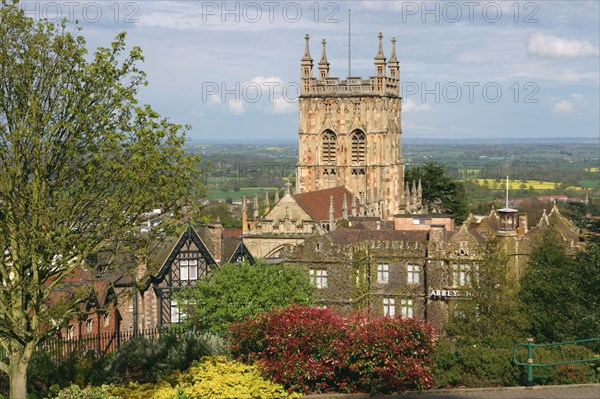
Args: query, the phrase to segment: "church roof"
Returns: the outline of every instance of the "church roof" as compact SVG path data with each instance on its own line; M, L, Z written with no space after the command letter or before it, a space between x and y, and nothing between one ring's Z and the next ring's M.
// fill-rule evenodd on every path
M334 206L334 219L341 219L343 214L342 208L344 207L344 194L346 194L346 206L348 215L351 215L351 203L353 194L344 186L339 186L331 188L304 193L295 194L292 196L299 206L310 216L312 220L318 223L329 220L330 197L333 196Z

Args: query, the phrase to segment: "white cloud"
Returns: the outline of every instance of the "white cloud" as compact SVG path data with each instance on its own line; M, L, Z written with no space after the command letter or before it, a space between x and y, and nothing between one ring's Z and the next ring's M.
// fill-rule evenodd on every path
M567 100L565 99L556 101L552 108L552 112L562 114L572 113L575 109L576 104L578 104L584 101L584 97L580 94L574 94L570 97L573 99Z
M402 107L402 111L406 113L419 112L429 111L431 108L429 104L425 103L417 103L410 99L408 99L403 103Z
M228 103L228 109L231 114L236 115L240 115L244 113L245 111L245 103L242 101L230 100Z
M552 112L555 113L570 113L573 111L574 105L573 103L567 100L561 100L557 102L556 102L552 108Z
M588 57L592 57L600 55L598 47L587 41L563 39L553 35L540 33L535 33L529 36L528 45L528 54L546 58L563 58L574 59Z
M279 77L270 76L272 77L257 76L242 84L242 97L246 102L258 103L258 108L269 114L285 114L294 113L297 108L296 97L299 93L295 84L285 81Z

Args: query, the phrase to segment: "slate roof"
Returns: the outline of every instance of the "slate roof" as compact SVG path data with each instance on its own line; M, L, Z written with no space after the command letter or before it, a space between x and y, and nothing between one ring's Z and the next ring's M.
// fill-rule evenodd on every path
M367 241L399 241L422 242L427 242L429 232L425 230L421 231L380 230L366 230L346 228L339 228L327 234L333 244L344 245Z
M291 195L298 204L314 221L318 223L329 220L330 197L333 195L334 202L334 219L341 219L343 214L342 210L343 206L343 195L346 194L346 204L348 215L352 215L351 206L353 194L344 186L340 186L332 188L309 192Z

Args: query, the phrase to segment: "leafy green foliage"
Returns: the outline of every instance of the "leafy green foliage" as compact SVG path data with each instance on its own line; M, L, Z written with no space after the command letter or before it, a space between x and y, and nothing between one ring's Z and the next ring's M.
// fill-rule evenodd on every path
M433 372L436 387L443 388L468 387L473 388L497 386L523 386L526 380L526 367L515 365L512 361L512 351L511 347L499 348L493 348L477 345L457 345L443 338L438 344L433 355L434 365ZM534 382L538 385L584 383L598 383L600 378L600 371L596 369L593 363L586 364L582 363L547 367L536 367L534 371ZM548 363L579 359L588 359L594 357L594 351L581 346L572 345L548 348L534 348L534 358L537 363ZM519 359L524 361L526 353L521 353Z
M561 238L557 232L549 230L532 253L529 264L522 276L520 297L523 303L523 311L531 321L531 335L539 342L555 342L598 337L600 330L600 318L598 312L600 301L600 245L594 241L589 242L585 251L580 251L574 258L567 255L561 244Z
M173 334L162 334L158 339L134 338L116 351L110 359L105 370L104 382L114 383L135 381L140 383L155 382L160 378L175 370L186 370L193 362L204 356L216 354L220 352L219 348L213 348L208 343L209 336L187 333L180 336Z
M65 22L55 24L48 20L33 21L18 4L3 0L0 14L0 131L0 249L4 255L0 260L0 279L4 286L0 293L0 342L8 357L8 362L0 362L0 369L11 376L11 397L26 398L25 385L27 364L37 344L71 319L84 307L79 305L93 295L94 284L74 286L69 280L74 275L85 274L92 282L113 265L110 261L100 269L84 263L101 250L115 255L129 239L132 231L142 220L145 212L157 208L170 212L187 192L194 173L195 160L185 155L182 148L187 128L170 122L156 113L151 107L137 105L138 90L147 83L144 72L137 67L143 60L141 49L134 47L126 54L125 33L118 34L109 47L99 49L89 56L79 28L69 29Z
M54 387L66 387L72 384L76 384L82 386L92 383L102 383L105 376L105 368L108 358L100 355L94 351L89 351L75 350L66 355L65 357L59 360L46 351L37 351L31 360L28 370L28 385L29 391L37 394L40 396L45 394Z
M195 361L207 355L219 355L224 353L223 341L218 337L190 332L179 334L165 332L156 338L137 337L130 340L114 352L102 355L94 351L75 350L60 360L46 352L36 352L31 361L28 374L30 391L41 397L58 388L66 388L73 384L80 386L135 382L144 383L155 382L173 372L186 370Z
M477 270L472 271L470 291L472 295L471 300L457 301L453 304L446 327L447 334L458 344L468 346L475 345L493 348L508 348L524 337L527 320L521 311L521 303L518 297L519 284L516 272L509 263L504 247L498 239L490 239L481 246L482 254L481 260L477 265Z
M523 368L512 363L512 351L510 347L498 348L491 348L476 344L468 345L458 345L447 339L441 339L433 354L434 367L433 371L435 386L442 388L467 387L514 386L521 385L524 380L523 373Z
M304 268L282 264L270 264L263 262L258 262L253 265L248 263L226 264L214 270L207 279L198 281L194 287L180 291L178 297L182 302L187 301L190 305L187 323L196 326L201 330L221 334L225 332L229 324L271 309L275 307L283 307L294 303L306 305L312 303L313 289Z
M427 163L421 165L413 166L407 169L405 175L405 181L408 182L422 180L422 189L423 201L431 209L432 207L439 208L444 212L455 214L457 223L462 223L466 218L468 214L468 207L466 193L464 186L459 182L445 175L444 167L431 163Z
M241 228L242 226L241 219L237 218L233 214L229 209L226 203L222 202L218 202L207 205L205 211L212 221L219 220L224 227L229 228Z

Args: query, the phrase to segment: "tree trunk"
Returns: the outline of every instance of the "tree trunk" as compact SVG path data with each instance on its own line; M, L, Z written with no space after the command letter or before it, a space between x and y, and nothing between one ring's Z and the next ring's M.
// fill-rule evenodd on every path
M18 354L10 358L9 370L10 390L10 399L27 399L27 369L29 361L28 357Z

